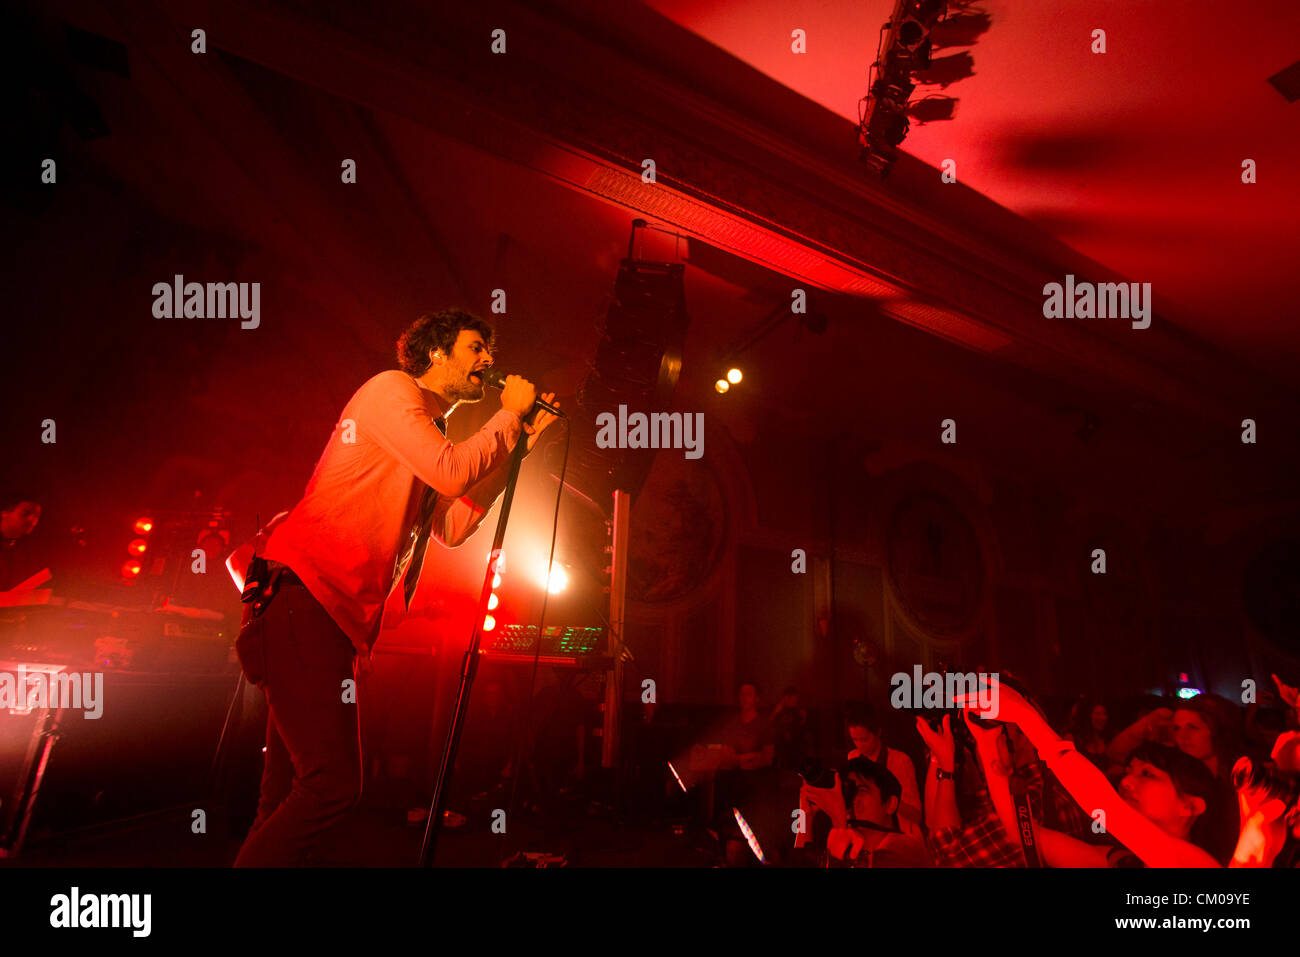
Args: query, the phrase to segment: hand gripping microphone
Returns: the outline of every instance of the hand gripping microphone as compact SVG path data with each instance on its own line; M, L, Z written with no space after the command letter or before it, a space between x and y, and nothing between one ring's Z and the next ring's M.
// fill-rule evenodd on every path
M507 375L494 367L489 367L480 374L484 384L498 390L503 389ZM566 414L561 410L551 405L538 397L535 401L535 405L560 418L567 418Z

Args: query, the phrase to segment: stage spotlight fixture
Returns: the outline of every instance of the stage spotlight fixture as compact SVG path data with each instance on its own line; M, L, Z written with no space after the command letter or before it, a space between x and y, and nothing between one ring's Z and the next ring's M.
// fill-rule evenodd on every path
M123 576L129 580L136 578L140 575L143 569L141 563L135 560L128 560L122 565L121 570Z
M495 593L491 593L489 599L487 608L490 610L494 610L498 607L499 599Z
M727 380L732 384L739 384L743 378L743 372L738 368L732 367L734 368L729 369L726 375Z
M147 535L153 530L153 520L149 517L139 517L134 524L134 530L137 535Z
M715 383L715 388L718 393L726 393L730 387L730 383L724 378L719 378Z
M484 617L483 631L488 632L494 630L496 626L496 622L494 616L488 615Z
M148 545L146 541L140 537L131 541L128 546L128 552L134 556L141 556L147 551Z
M884 177L897 159L897 148L909 131L908 102L914 89L912 75L930 67L932 46L930 33L936 22L947 10L946 0L897 0L890 20L885 26L888 37L871 68L876 78L871 82L860 113L860 159Z

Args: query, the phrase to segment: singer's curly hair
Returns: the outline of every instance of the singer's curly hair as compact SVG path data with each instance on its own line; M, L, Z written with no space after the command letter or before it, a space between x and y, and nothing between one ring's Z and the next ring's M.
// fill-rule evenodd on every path
M402 333L396 344L397 359L401 370L415 376L423 375L430 368L429 354L431 350L439 350L449 356L461 331L466 329L480 333L490 352L495 350L494 331L487 323L467 311L457 308L451 308L439 312L421 315Z

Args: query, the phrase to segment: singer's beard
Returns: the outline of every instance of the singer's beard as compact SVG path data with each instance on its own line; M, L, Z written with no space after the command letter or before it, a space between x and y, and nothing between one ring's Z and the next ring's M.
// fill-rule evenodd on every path
M457 402L475 402L480 401L485 398L486 387L480 379L476 380L470 378L471 373L466 373L463 379L452 388L446 390Z

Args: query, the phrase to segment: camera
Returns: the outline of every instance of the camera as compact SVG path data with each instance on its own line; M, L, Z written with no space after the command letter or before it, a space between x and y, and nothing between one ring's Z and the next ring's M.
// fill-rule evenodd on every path
M836 773L834 769L824 766L817 758L808 758L801 763L798 773L804 783L813 788L825 789L833 787L835 783Z

